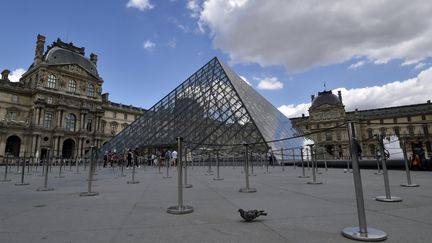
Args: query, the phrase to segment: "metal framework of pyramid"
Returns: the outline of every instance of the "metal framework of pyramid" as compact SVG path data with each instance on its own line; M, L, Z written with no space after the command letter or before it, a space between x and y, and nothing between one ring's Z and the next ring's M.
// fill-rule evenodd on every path
M101 151L115 150L122 151L127 148L162 147L175 145L177 137L182 136L191 151L213 148L221 149L243 150L242 144L251 144L253 150L264 152L270 147L274 150L297 148L301 147L303 143L303 138L283 139L294 137L298 133L293 128L290 120L245 82L225 64L215 57L167 95L131 124L102 147Z

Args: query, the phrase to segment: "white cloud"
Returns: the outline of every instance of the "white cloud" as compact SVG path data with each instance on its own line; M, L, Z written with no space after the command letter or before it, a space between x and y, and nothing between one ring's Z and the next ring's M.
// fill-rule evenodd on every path
M18 82L22 76L26 71L26 70L22 68L17 68L19 69L13 70L9 76L9 80L12 82Z
M362 110L397 106L424 103L432 98L432 67L431 67L419 73L417 77L402 81L396 81L379 86L349 89L343 88L332 90L335 95L339 89L342 93L343 101L346 111L352 111L356 109ZM278 109L288 117L299 117L303 113L307 114L307 110L310 108L310 103L296 105L292 104L280 106Z
M250 82L246 79L246 77L240 75L240 78L244 81L249 85L252 86Z
M228 53L233 62L255 62L263 66L276 65L283 65L292 71L301 71L315 66L341 63L356 58L364 58L372 63L385 63L393 59L399 59L406 63L414 64L432 55L432 17L432 5L429 1L419 0L408 1L404 0L361 1L353 0L337 1L305 0L268 0L264 1L252 0L205 0L201 5L199 16L199 25L204 26L210 31L214 47ZM198 9L193 6L194 12Z
M420 62L422 63L419 63L413 68L417 70L421 69L426 66L426 63Z
M365 63L365 61L359 61L356 63L352 64L347 68L350 69L356 69L364 65Z
M168 42L168 46L174 49L175 48L176 48L177 41L175 37L173 38L171 38Z
M151 40L146 40L143 44L143 48L149 51L153 50L156 46L156 44L155 43L150 41Z
M154 8L154 5L151 4L149 0L129 0L126 6L126 7L131 8L136 8L140 10L141 11L149 10Z
M199 0L188 0L186 4L186 8L190 10L191 12L191 17L196 18L198 18L200 16L200 12L202 11Z
M277 77L265 77L261 79L259 78L254 78L258 80L259 80L258 86L257 87L258 89L269 90L273 90L282 89L284 85L283 84L282 82L277 79Z
M311 104L312 103L301 103L303 104L293 105L295 104L283 105L277 108L280 111L286 116L290 118L295 117L299 117L303 115L301 114L306 114L304 115L308 116L308 110Z

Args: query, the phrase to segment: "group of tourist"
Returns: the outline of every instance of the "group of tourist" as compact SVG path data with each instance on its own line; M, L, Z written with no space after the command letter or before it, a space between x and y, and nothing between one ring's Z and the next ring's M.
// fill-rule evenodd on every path
M107 167L107 166L109 162L110 167L112 167L116 165L120 165L118 166L125 164L123 163L127 161L126 168L132 167L134 164L136 167L140 167L138 163L138 157L136 149L134 150L130 149L126 149L125 153L121 154L118 154L115 150L113 151L106 151L103 157L103 161L104 161L103 167Z

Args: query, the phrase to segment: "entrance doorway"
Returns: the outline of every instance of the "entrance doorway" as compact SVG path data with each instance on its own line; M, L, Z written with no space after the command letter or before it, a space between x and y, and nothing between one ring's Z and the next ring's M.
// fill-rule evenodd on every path
M69 159L74 157L74 153L75 143L72 139L66 139L63 143L62 153L62 157L65 159Z
M14 135L8 138L6 142L5 154L9 154L14 156L17 157L19 156L20 152L21 140L18 136Z

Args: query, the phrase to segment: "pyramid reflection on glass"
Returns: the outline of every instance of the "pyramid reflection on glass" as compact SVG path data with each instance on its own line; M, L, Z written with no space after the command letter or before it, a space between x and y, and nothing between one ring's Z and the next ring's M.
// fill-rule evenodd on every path
M127 148L136 148L173 146L177 143L175 138L181 136L192 152L212 147L217 149L244 151L243 146L219 146L222 145L240 145L246 143L250 144L253 151L266 152L270 146L273 150L299 148L303 143L303 138L296 138L274 142L268 142L298 135L296 130L292 128L291 121L259 94L225 64L215 57L196 72L121 132L102 147L100 151L106 151L110 150L123 151ZM296 156L300 153L298 149L295 149ZM279 158L279 153L274 154Z

